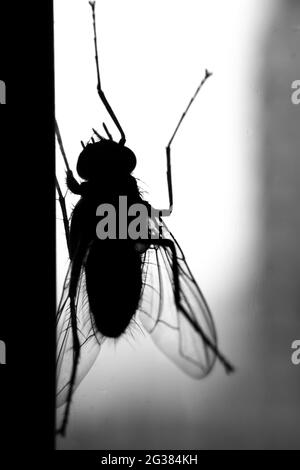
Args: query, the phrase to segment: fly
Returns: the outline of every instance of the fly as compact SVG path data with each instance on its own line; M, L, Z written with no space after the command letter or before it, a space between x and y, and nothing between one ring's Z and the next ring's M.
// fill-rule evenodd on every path
M173 208L173 196L171 162L171 146L181 124L194 100L211 73L206 70L202 80L181 117L166 148L167 178L169 207L165 209L155 209L142 196L136 180L132 173L136 165L136 156L126 145L126 136L101 87L98 57L95 12L95 2L89 2L92 10L98 95L121 135L119 141L115 141L104 123L103 127L106 138L94 129L91 141L85 145L82 141L82 149L77 162L77 173L84 182L78 183L69 166L57 122L55 124L56 136L67 170L66 182L69 190L80 197L69 220L62 191L57 179L56 184L61 207L70 260L57 313L57 406L65 404L63 419L58 432L64 436L67 426L73 392L92 366L106 338L119 338L137 315L159 349L185 372L195 378L203 378L211 371L217 359L222 363L227 372L233 372L233 367L218 349L216 331L210 309L197 283L190 270L180 246L162 218L171 215ZM110 222L113 226L113 234L119 234L124 216L119 201L126 198L128 212L126 221L128 229L126 236L110 236L109 228L102 238L96 228L100 224L104 232ZM116 221L105 220L111 207L115 211ZM144 215L137 223L137 206ZM133 235L128 236L130 224L135 228ZM141 220L145 225L141 233Z

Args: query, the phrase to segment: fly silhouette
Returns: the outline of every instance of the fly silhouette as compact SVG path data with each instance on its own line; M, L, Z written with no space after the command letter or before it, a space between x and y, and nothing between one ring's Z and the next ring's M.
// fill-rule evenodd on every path
M171 215L173 208L173 196L171 162L171 146L175 136L192 103L211 73L206 70L204 76L181 117L166 148L167 178L169 207L162 209L153 208L150 203L143 198L136 179L132 174L136 164L136 156L126 145L126 136L101 87L98 57L95 11L95 2L90 2L92 11L98 95L120 134L120 139L116 142L103 122L104 137L94 129L89 143L83 145L77 163L77 173L83 182L78 182L70 169L57 122L56 127L56 136L67 170L66 184L69 190L80 197L69 219L64 197L57 179L56 184L61 207L70 260L57 313L57 406L66 405L58 432L63 435L66 431L73 392L92 366L106 338L117 338L123 335L137 316L160 350L185 372L195 378L203 378L211 371L217 359L222 363L228 373L233 371L233 367L219 350L214 322L208 305L197 283L190 270L179 244L164 222L164 218ZM128 207L143 206L147 212L147 236L133 238L128 236L101 239L97 236L96 227L99 220L96 209L103 204L113 206L116 211L116 233L119 233L119 221L123 216L118 205L120 196L126 197ZM129 215L127 221L128 225L133 221L134 217Z

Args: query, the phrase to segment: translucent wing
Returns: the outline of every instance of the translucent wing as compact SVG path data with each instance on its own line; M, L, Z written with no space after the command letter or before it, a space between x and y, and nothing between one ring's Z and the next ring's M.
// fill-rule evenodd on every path
M62 294L57 313L57 406L61 406L66 401L68 393L74 357L73 338L73 334L71 324L71 314L69 292L69 288L71 272L71 262L63 286ZM74 391L93 365L100 351L104 338L95 328L89 305L86 287L86 282L84 266L82 266L78 284L75 304L76 306L76 318L77 330L80 346L80 357L77 369Z
M163 240L169 240L174 243L175 253L168 246L152 244L144 255L143 279L144 283L139 310L142 324L150 334L155 344L165 354L186 373L196 378L204 378L214 366L217 356L228 371L232 371L232 367L218 350L216 332L212 316L208 305L201 291L188 266L183 253L175 238L164 224L162 235ZM178 285L174 277L174 263L177 263L178 279Z

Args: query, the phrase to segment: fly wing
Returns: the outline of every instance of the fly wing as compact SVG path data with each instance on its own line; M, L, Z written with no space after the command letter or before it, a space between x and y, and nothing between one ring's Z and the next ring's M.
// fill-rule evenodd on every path
M209 307L196 281L191 272L180 247L172 234L164 224L163 239L171 240L174 244L176 252L175 261L170 247L161 245L151 245L144 255L143 276L143 291L139 308L141 323L150 334L154 342L162 352L168 356L171 360L185 372L191 376L199 379L204 377L210 372L214 365L217 357L221 360L228 371L232 370L231 366L218 350L216 328ZM178 266L179 288L179 300L176 301L176 295L174 279L174 261Z
M71 272L71 263L70 263L65 280L57 314L57 362L56 366L57 374L57 406L64 404L68 395L72 369L74 359L73 336L71 321L71 312L70 305L69 288ZM86 287L86 279L84 266L82 266L78 283L75 305L76 305L76 318L77 330L80 346L80 357L77 369L74 391L93 365L100 351L104 338L95 328L92 315L90 310Z

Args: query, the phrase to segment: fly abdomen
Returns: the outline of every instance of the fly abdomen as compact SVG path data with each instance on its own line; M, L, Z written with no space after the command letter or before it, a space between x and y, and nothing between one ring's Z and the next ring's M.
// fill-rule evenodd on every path
M121 241L111 240L101 241L97 240L92 244L85 264L87 292L90 307L95 323L96 327L102 335L109 337L117 338L126 330L138 307L142 286L142 264L140 254L137 252L133 243L127 240Z

